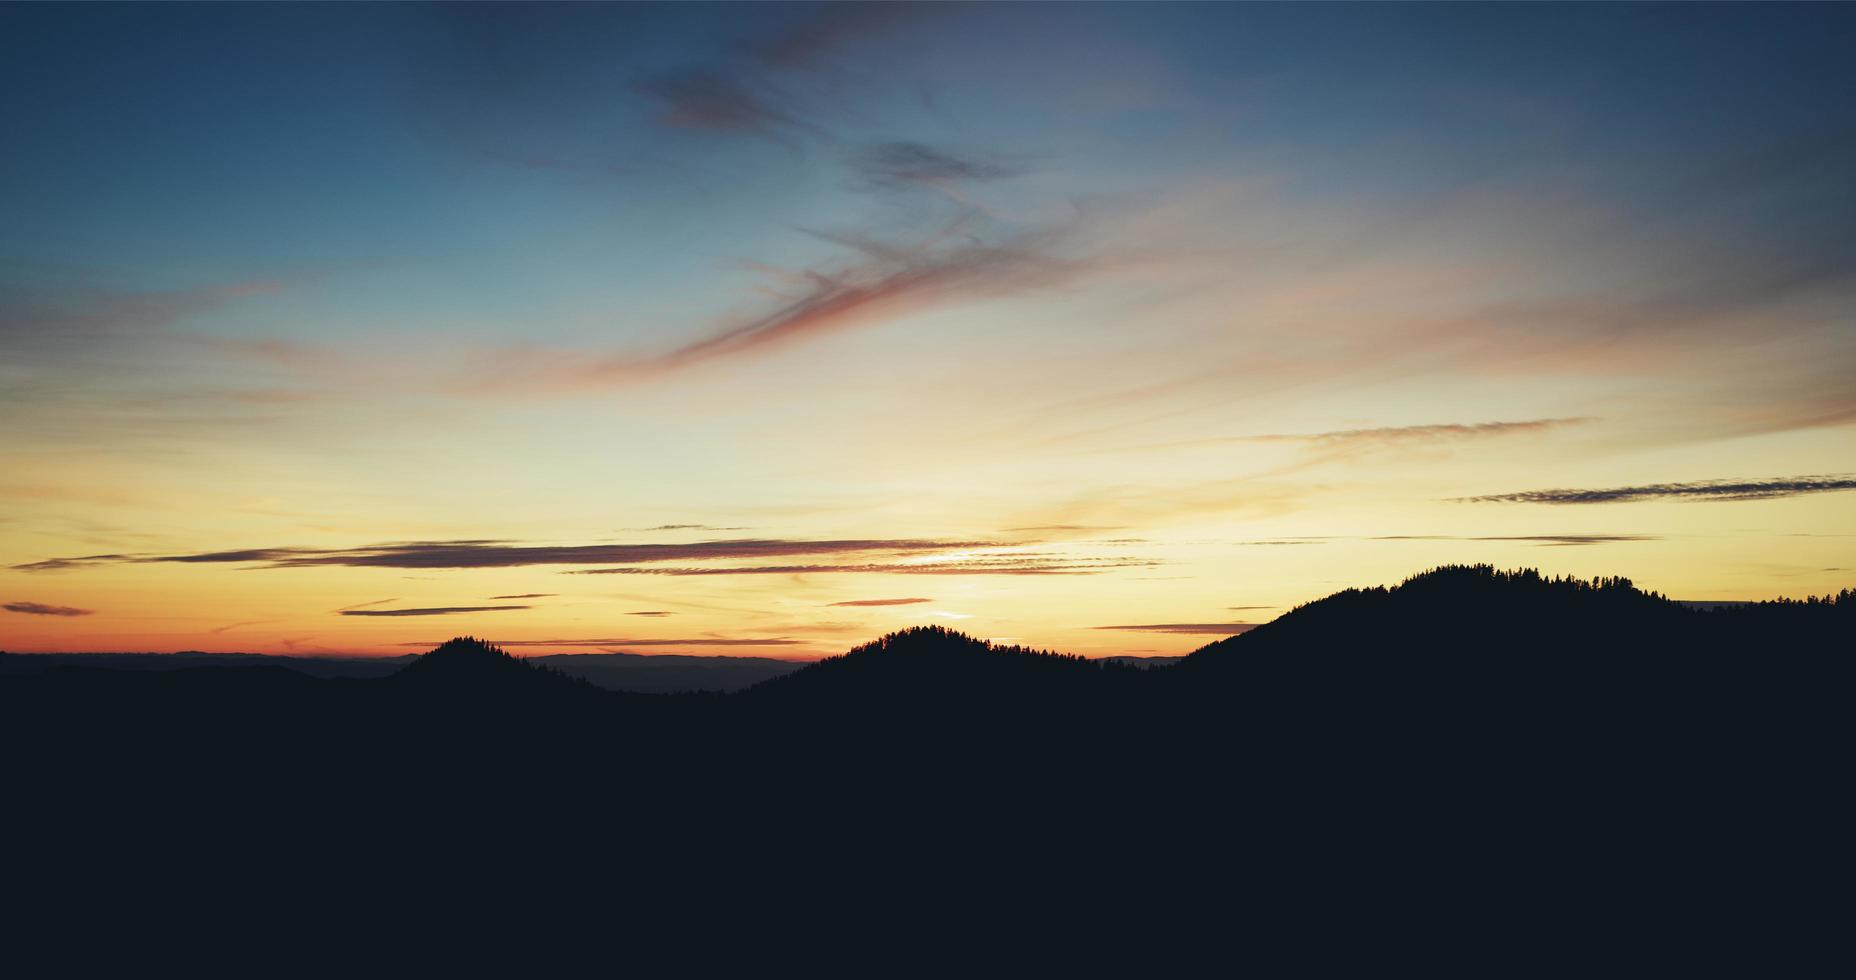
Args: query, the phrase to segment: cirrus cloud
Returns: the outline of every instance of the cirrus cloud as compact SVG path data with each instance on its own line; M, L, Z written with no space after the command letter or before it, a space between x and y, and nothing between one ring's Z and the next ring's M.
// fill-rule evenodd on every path
M1595 504L1665 499L1719 501L1738 501L1781 498L1820 493L1856 490L1856 477L1826 475L1758 480L1714 480L1680 483L1655 484L1599 489L1550 489L1454 498L1457 502L1488 503Z
M483 539L462 539L446 541L391 542L346 549L272 547L170 555L96 555L73 558L56 558L12 566L19 571L65 570L95 565L165 563L200 564L247 564L264 568L294 568L329 566L440 569L739 559L853 553L905 555L995 547L996 542L923 539L838 539L830 540L738 539L656 544L527 545Z
M1260 624L1236 622L1238 623L1186 623L1096 626L1092 629L1191 635L1209 635L1228 636L1244 633Z
M529 647L672 647L695 646L776 646L797 645L803 642L789 637L745 638L708 637L687 638L579 638L557 639L510 640L495 640L495 646L512 648ZM433 646L432 641L417 641L399 644L403 646Z
M21 601L0 604L0 608L10 612L32 615L63 617L75 617L92 615L95 611L80 608Z
M1088 575L1123 568L1152 567L1162 562L1149 560L1054 556L1021 558L986 558L925 562L921 561L881 563L754 566L645 566L576 570L567 574L698 576L761 574L785 574L876 573L930 575L964 575L987 574L1020 575Z
M397 609L353 609L340 611L339 615L366 617L397 617L432 616L499 611L523 610L534 608L526 605L508 605L504 606L483 606L437 607Z

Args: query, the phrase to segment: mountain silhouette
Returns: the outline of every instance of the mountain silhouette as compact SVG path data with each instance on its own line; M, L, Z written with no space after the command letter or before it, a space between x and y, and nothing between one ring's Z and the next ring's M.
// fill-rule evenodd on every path
M573 681L544 667L529 663L474 637L456 637L403 666L396 676L404 680L419 683L467 686L500 686L505 687L540 684L559 684L576 685Z
M1638 590L1627 578L1572 579L1544 577L1534 570L1507 572L1485 565L1440 567L1411 577L1390 588L1349 589L1294 608L1269 623L1200 648L1183 662L1190 669L1202 669L1240 658L1295 650L1324 656L1383 657L1445 653L1500 655L1549 651L1574 652L1599 646L1616 649L1641 648L1655 637L1683 628L1687 609L1660 596Z
M476 740L480 752L501 740L536 737L544 733L563 741L608 738L612 727L627 721L620 703L628 696L605 691L584 680L514 656L475 637L457 637L412 660L380 686L361 684L363 694L372 695L378 724L397 733L415 729L447 731L451 737Z
M812 741L825 742L844 729L861 732L860 741L833 749L847 756L865 755L865 764L891 764L881 756L909 745L925 753L973 754L1002 749L1037 727L1064 727L1137 694L1144 671L1134 667L1016 646L996 645L938 625L902 630L781 677L765 681L735 697L743 723L759 728L780 726Z
M1181 673L1199 675L1266 670L1338 670L1330 679L1341 681L1438 669L1461 672L1458 679L1586 670L1592 683L1619 672L1700 667L1704 662L1764 652L1774 657L1810 657L1839 647L1856 624L1856 591L1813 600L1697 606L1638 589L1628 578L1547 577L1531 569L1504 572L1486 564L1432 568L1391 587L1348 589L1295 608L1246 633L1216 641L1192 653L1179 664Z
M1810 821L1834 813L1848 741L1849 640L1856 594L1700 610L1638 589L1624 579L1575 580L1451 565L1386 588L1346 589L1167 665L1132 666L992 643L937 626L904 630L729 695L609 692L469 636L446 642L385 676L314 676L284 667L186 657L180 669L110 669L115 661L0 657L0 737L10 747L8 789L39 829L79 827L93 840L190 840L196 854L230 850L202 837L262 827L269 848L318 839L330 827L361 827L395 847L430 847L467 875L487 856L576 868L543 854L706 856L735 865L787 854L789 867L767 880L798 880L836 866L911 882L962 866L961 893L1004 876L1047 884L1124 879L1121 896L1187 895L1168 873L1265 891L1269 904L1329 901L1336 883L1380 883L1365 899L1378 911L1424 906L1427 889L1514 897L1513 881L1542 909L1589 908L1614 868L1673 883L1697 877L1766 895L1761 867L1816 866L1828 839ZM1784 858L1736 865L1721 842L1748 838ZM164 820L166 837L126 822Z
M895 632L836 656L828 657L785 676L764 681L750 690L755 696L841 696L859 698L918 697L925 693L984 690L1025 693L1047 685L1067 685L1081 678L1093 679L1117 668L1086 658L1021 647L996 645L941 626L921 626Z

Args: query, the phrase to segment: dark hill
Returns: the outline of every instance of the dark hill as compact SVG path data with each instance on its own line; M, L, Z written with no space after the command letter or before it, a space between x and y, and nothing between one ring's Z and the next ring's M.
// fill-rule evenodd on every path
M983 772L999 777L1048 762L1052 737L1060 732L1093 729L1095 734L1113 737L1113 723L1129 715L1125 707L1147 690L1150 670L1014 646L998 646L936 625L906 629L756 686L732 698L736 722L752 730L784 730L848 771L949 766L977 778Z
M1544 577L1532 569L1508 572L1481 565L1440 567L1408 578L1397 586L1348 589L1294 608L1266 625L1211 644L1195 652L1182 663L1191 670L1223 665L1237 658L1283 654L1292 649L1304 655L1343 658L1558 652L1576 652L1597 647L1643 651L1660 649L1680 632L1690 610L1659 596L1636 589L1630 580L1621 578L1579 579Z
M401 684L415 685L421 689L515 693L592 690L591 685L546 666L530 663L474 637L459 637L446 642L407 664L393 678Z
M615 726L640 720L625 705L628 695L605 691L584 680L523 660L472 636L452 639L414 660L380 685L371 688L385 729L401 732L412 730L439 731L459 744L520 740L596 740L611 737Z
M1357 664L1368 660L1413 665L1437 658L1489 660L1550 655L1572 661L1601 654L1613 661L1753 652L1761 648L1806 655L1846 641L1846 630L1856 623L1856 592L1805 602L1786 601L1700 608L1640 590L1627 578L1551 578L1532 570L1502 571L1486 565L1441 567L1413 576L1396 586L1346 590L1295 608L1266 625L1203 647L1181 663L1184 670L1199 671L1234 668L1242 662L1293 656Z
M759 683L748 692L753 697L895 703L945 697L960 699L1043 696L1102 685L1110 675L1132 674L1134 669L1070 655L1013 646L999 646L940 626L923 626L892 633L840 655L826 658L790 674Z
M1172 688L1165 702L1180 740L1268 740L1286 759L1384 773L1423 759L1432 772L1538 772L1542 764L1639 782L1638 793L1682 772L1698 780L1709 765L1762 765L1774 774L1840 740L1842 706L1852 673L1848 650L1856 593L1807 602L1777 602L1701 611L1639 589L1622 577L1580 580L1478 566L1447 566L1422 573L1390 588L1350 589L1302 606L1255 630L1205 646L1163 674Z

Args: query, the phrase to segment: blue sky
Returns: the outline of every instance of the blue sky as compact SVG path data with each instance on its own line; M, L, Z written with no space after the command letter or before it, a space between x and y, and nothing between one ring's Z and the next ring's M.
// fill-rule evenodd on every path
M229 271L381 263L507 270L468 298L494 307L522 291L595 291L617 262L651 275L707 275L699 256L801 246L782 235L791 223L860 213L836 158L877 140L949 141L1103 187L1139 187L1171 177L1246 166L1290 171L1296 193L1358 195L1412 208L1468 183L1528 172L1577 174L1653 213L1696 203L1656 189L1728 153L1784 155L1788 143L1841 142L1818 152L1849 153L1837 116L1856 96L1843 65L1852 17L1836 7L1759 8L1607 5L1583 7L1130 6L846 9L781 5L644 7L31 5L8 9L5 114L16 139L4 162L9 255L128 279L210 280ZM698 76L725 79L784 119L658 126L678 110L650 88ZM800 52L783 63L758 60L753 51L786 43Z
M944 540L954 563L1014 555L1148 562L1075 568L1003 591L996 566L959 579L975 630L1079 649L1099 640L1079 608L1149 609L1158 622L1212 621L1218 594L1255 582L1279 606L1359 575L1395 578L1431 560L1469 558L1638 577L1737 597L1842 583L1848 496L1798 479L1855 471L1856 342L1849 319L1856 254L1856 15L1843 5L95 5L0 8L0 399L5 597L117 611L47 623L8 618L34 642L77 645L148 633L160 597L199 589L200 563L20 569L79 554L175 554L488 538L569 544L680 523L786 540ZM711 633L766 623L825 653L837 634L782 604L858 600L882 560L829 570L704 576ZM273 631L225 641L384 650L417 621L357 626L291 605L301 568L211 580L277 597ZM1707 503L1629 497L1579 509L1448 502L1552 488L1607 488L1758 480L1806 490ZM1338 541L1291 560L1249 541ZM1543 551L1540 535L1591 535L1581 548ZM439 575L422 602L461 607ZM173 628L196 644L215 612ZM494 592L560 591L513 580ZM526 637L566 626L559 609Z

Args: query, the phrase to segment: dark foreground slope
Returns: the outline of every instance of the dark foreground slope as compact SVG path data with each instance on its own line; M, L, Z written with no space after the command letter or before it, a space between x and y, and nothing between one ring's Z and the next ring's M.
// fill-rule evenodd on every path
M1208 892L1275 910L1361 904L1374 922L1420 913L1459 936L1498 911L1526 906L1537 923L1625 917L1653 905L1797 892L1792 869L1824 866L1849 761L1850 628L1856 597L1698 611L1611 580L1576 582L1482 568L1442 568L1388 589L1347 590L1164 668L1141 669L989 644L937 627L905 631L730 696L611 693L468 639L445 644L386 679L322 679L257 667L138 672L65 667L0 677L0 732L9 750L8 787L38 836L78 827L87 842L148 840L150 822L202 853L221 853L228 834L264 853L284 833L295 847L337 828L360 828L446 857L508 855L533 827L602 857L719 861L740 869L777 857L780 883L836 875L852 895L893 887L958 889L969 901L1007 881L1094 896L1095 909L1188 903Z

